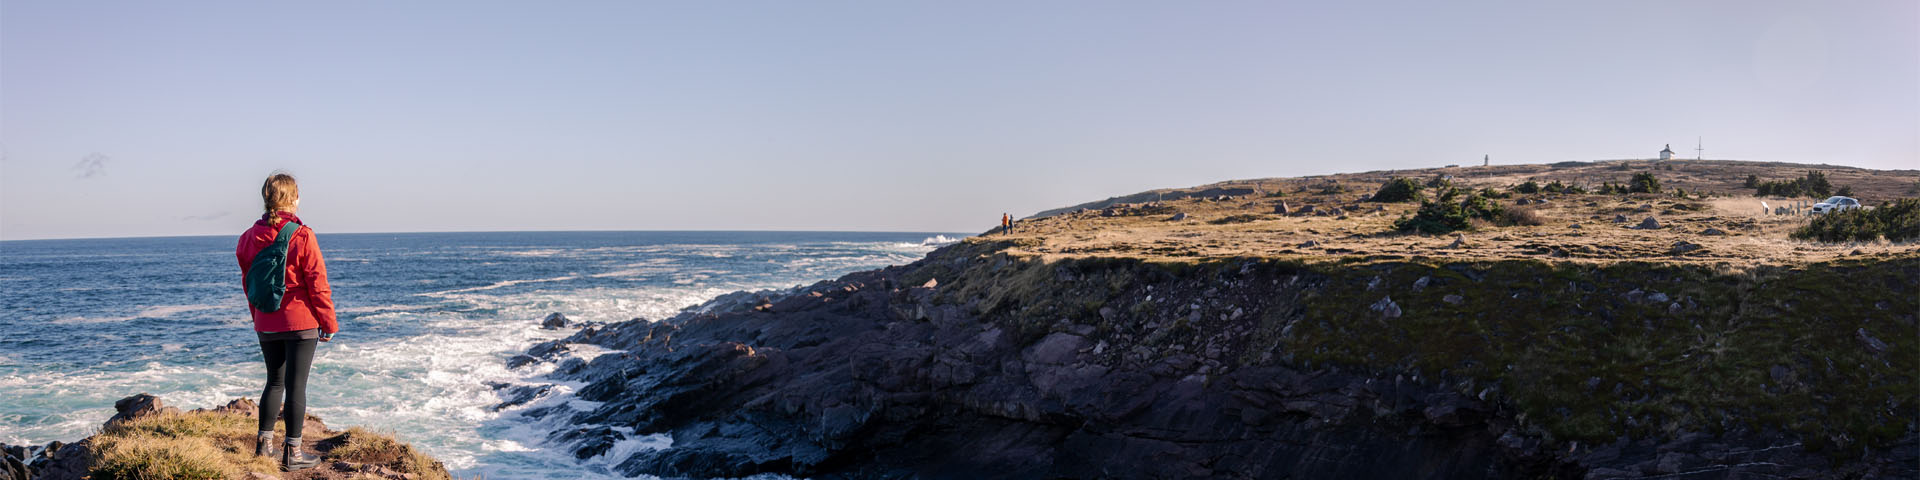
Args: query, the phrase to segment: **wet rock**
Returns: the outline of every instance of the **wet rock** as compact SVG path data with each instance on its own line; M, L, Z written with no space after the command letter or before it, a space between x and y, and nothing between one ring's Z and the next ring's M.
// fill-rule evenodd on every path
M0 460L0 477L4 477L7 480L28 480L31 472L25 463L18 458L9 455Z
M1386 318L1399 318L1402 314L1402 309L1388 296L1373 304L1368 309L1380 313Z
M93 463L93 459L90 451L91 437L80 441L65 445L55 451L49 459L41 462L36 465L38 472L34 479L39 480L78 480L86 478Z
M501 394L502 402L490 407L490 411L498 411L512 407L526 404L545 395L551 391L552 385L521 385L508 388L506 392Z
M555 329L566 328L569 324L570 319L562 313L554 312L543 319L541 328L550 330Z
M1661 228L1661 224L1653 216L1648 216L1633 228L1644 230L1657 229Z
M505 364L510 369L516 369L539 361L539 358L525 354L518 354L507 359Z

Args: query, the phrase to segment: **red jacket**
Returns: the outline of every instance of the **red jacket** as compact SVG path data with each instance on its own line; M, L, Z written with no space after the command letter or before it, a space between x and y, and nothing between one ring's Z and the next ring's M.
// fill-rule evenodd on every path
M323 333L337 333L338 326L324 261L312 231L293 214L277 212L271 216L265 215L239 237L236 253L243 279L258 251L273 243L285 222L289 220L302 224L289 242L286 289L281 308L274 312L263 312L249 306L256 332L281 332L320 328Z

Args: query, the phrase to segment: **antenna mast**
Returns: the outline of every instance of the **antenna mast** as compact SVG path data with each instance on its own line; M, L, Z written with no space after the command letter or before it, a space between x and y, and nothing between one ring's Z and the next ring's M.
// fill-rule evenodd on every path
M1696 160L1703 160L1703 144L1702 137L1697 137Z

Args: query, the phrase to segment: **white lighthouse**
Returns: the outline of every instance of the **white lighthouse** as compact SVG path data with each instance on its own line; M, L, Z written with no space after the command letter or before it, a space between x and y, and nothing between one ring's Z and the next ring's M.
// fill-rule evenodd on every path
M1670 160L1674 153L1670 148L1670 144L1669 144L1659 152L1659 160Z

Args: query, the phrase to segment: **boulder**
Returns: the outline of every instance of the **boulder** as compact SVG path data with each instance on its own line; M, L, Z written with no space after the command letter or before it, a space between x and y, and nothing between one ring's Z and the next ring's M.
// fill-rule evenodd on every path
M1652 216L1648 216L1633 228L1645 230L1656 229L1661 228L1661 224Z
M1456 235L1455 240L1446 247L1452 249L1456 249L1465 248L1467 245L1464 239L1464 235Z
M1402 313L1402 309L1388 296L1373 304L1368 309L1380 313L1386 318L1396 318L1400 317Z
M1723 236L1727 235L1727 232L1716 228L1708 228L1699 233L1703 235L1712 236Z
M1581 224L1577 223L1572 223L1574 224L1570 224L1569 228L1572 229L1581 229L1583 228Z
M547 316L542 322L542 329L556 329L565 328L570 324L570 319L562 313L558 312L554 312Z
M0 459L0 478L7 480L28 480L31 473L26 464L20 459L9 454Z
M1625 215L1623 214L1616 214L1612 221L1615 223L1625 223L1631 220Z
M177 408L166 407L158 397L146 393L142 393L121 399L115 402L116 414L107 421L103 426L110 426L119 422L156 414L180 413Z
M1182 221L1188 219L1189 215L1184 212L1178 212L1171 217L1166 220L1171 221Z
M1290 209L1288 205L1285 201L1281 201L1274 206L1273 212L1274 214L1285 215L1290 213Z
M37 480L78 480L86 478L90 474L89 470L93 462L89 447L91 443L91 438L61 446L48 460L37 463L38 473L33 478Z
M1705 248L1701 245L1682 240L1674 243L1670 249L1670 253L1677 255L1695 251Z

